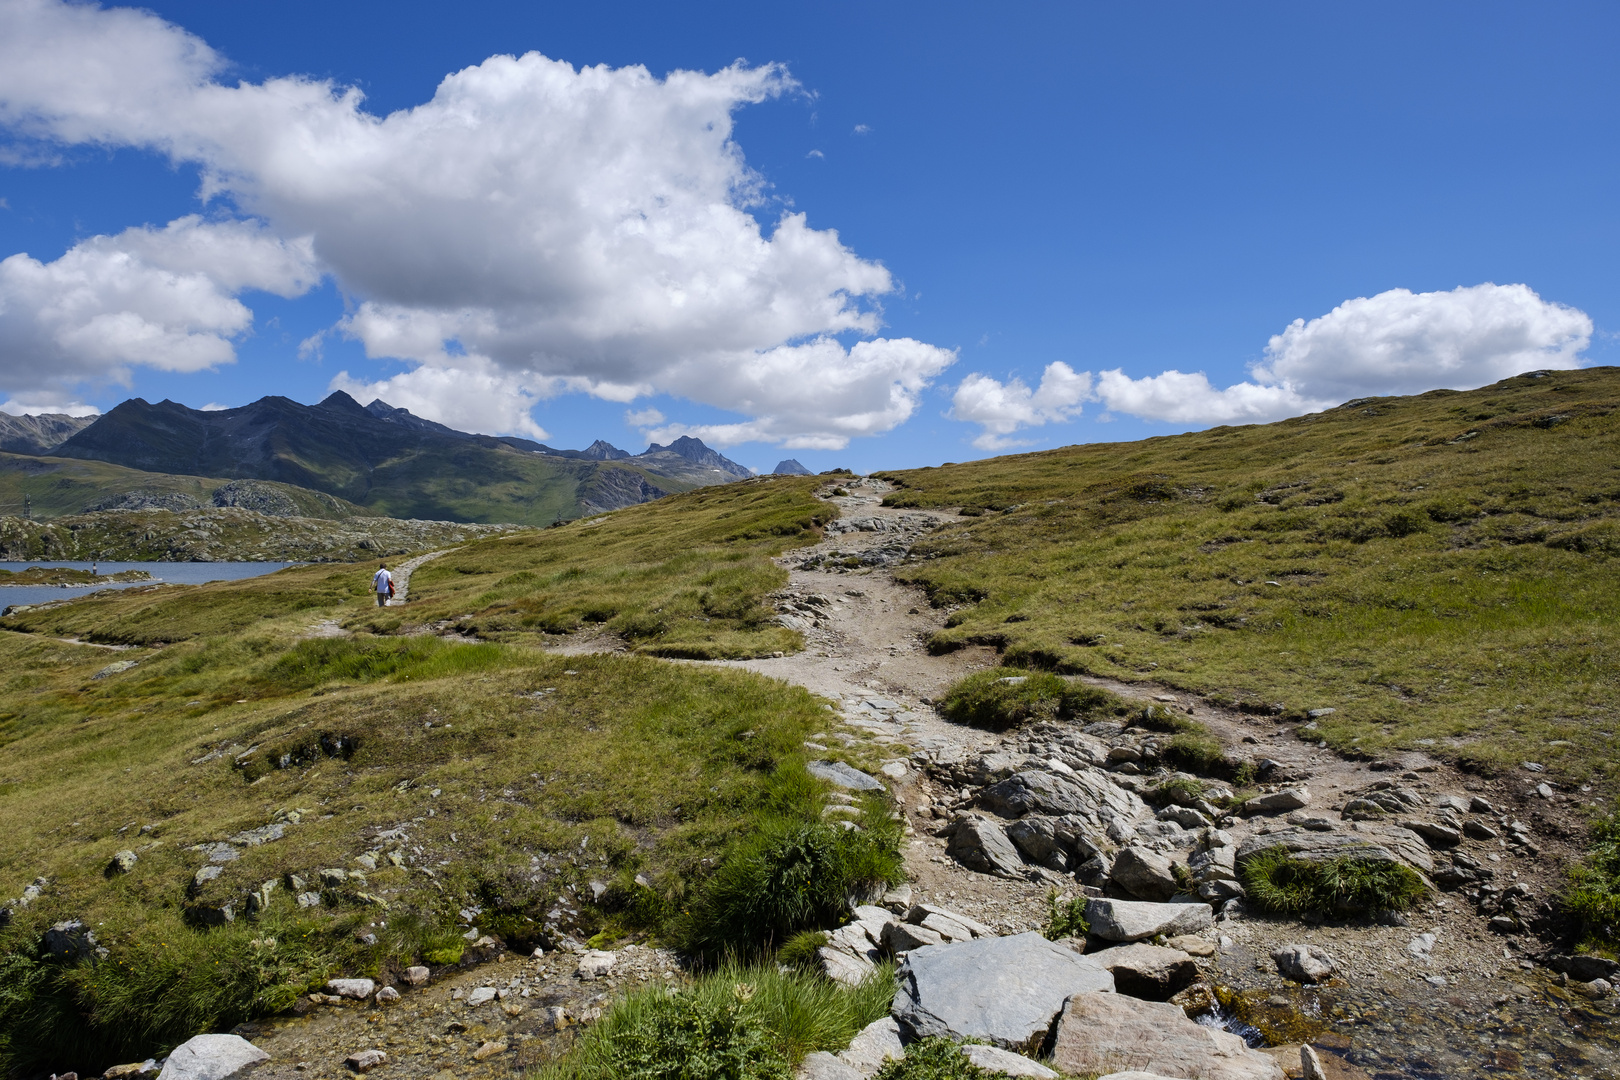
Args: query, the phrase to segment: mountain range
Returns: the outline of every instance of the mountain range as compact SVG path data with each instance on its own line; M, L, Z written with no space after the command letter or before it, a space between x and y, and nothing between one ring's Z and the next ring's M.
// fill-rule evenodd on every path
M752 472L689 436L633 454L599 440L583 451L559 450L531 440L464 433L377 400L365 406L339 391L312 407L275 395L236 409L201 411L170 401L127 400L94 421L58 416L0 417L0 448L33 456L28 470L42 477L53 458L103 462L148 474L271 481L329 495L381 516L457 521L541 524L648 501L679 491L751 477ZM24 469L15 459L6 466Z

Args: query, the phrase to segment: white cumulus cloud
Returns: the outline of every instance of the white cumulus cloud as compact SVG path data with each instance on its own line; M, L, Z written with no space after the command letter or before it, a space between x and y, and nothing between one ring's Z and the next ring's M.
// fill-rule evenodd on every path
M133 365L175 372L194 372L234 361L234 339L251 329L252 313L235 295L246 289L259 289L290 297L305 293L319 278L309 238L284 241L254 221L211 223L190 215L161 229L133 228L116 235L91 237L48 264L21 252L0 262L0 379L10 394L66 401L77 383L128 382Z
M145 147L202 167L206 194L221 194L286 237L310 237L320 263L361 306L338 329L362 342L369 356L403 359L425 371L416 382L389 380L402 393L439 384L441 371L466 370L468 390L454 399L461 421L483 428L512 423L512 402L489 397L479 413L471 387L499 395L519 383L529 395L581 391L619 402L658 391L738 412L757 437L807 446L885 430L909 417L919 384L947 366L953 354L917 342L881 340L879 299L895 289L887 268L854 254L832 230L812 228L804 214L764 215L765 181L747 166L732 135L735 110L796 89L786 71L775 65L654 76L642 67L579 69L541 55L499 56L446 76L428 102L381 117L366 111L359 90L301 76L226 85L221 58L200 40L148 13L44 0L8 0L0 9L0 120L42 142ZM756 389L756 373L792 367L783 354L809 348L833 364L792 388ZM424 394L422 412L448 424L451 405ZM866 339L846 348L834 334Z
M1013 432L1078 415L1080 400L1100 402L1110 412L1187 426L1263 422L1320 410L1357 397L1414 394L1437 388L1470 389L1535 369L1577 368L1594 331L1591 318L1577 309L1541 299L1529 286L1487 284L1418 294L1400 288L1344 302L1325 315L1310 320L1298 319L1269 341L1261 359L1249 367L1250 379L1224 387L1216 387L1204 372L1167 371L1134 379L1119 368L1103 371L1072 403L1072 415L1041 404L1048 378L1033 392L1016 379L1006 383L975 373L966 377L957 389L952 416L984 427L974 444L992 450L1018 444L1009 437ZM1073 382L1052 401L1074 396Z
M968 375L955 391L950 415L954 419L981 424L983 431L973 442L980 449L1003 449L1025 443L1008 437L1019 429L1059 422L1077 417L1092 391L1092 375L1088 372L1076 372L1062 361L1047 364L1038 386L1033 391L1016 377L1004 382L976 373Z

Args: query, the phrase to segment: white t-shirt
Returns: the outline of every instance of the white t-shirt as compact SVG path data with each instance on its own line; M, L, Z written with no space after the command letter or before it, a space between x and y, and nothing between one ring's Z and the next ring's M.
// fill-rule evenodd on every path
M383 594L388 592L391 581L391 574L385 567L378 570L373 579L375 593Z

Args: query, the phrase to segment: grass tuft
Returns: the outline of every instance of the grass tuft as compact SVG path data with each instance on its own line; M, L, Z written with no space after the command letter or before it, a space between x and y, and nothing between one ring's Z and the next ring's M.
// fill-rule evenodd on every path
M1567 888L1562 898L1563 908L1576 922L1583 947L1610 950L1620 949L1620 806L1594 821L1584 859L1571 869Z
M1278 846L1257 855L1246 863L1241 872L1247 902L1268 913L1291 916L1312 912L1325 915L1370 917L1386 911L1402 911L1411 907L1428 892L1422 878L1407 866L1390 861L1343 857L1322 862L1309 862L1293 858L1285 847Z
M1055 887L1047 892L1048 916L1046 924L1042 931L1043 936L1053 941L1071 937L1084 938L1089 932L1089 923L1085 916L1087 900L1083 895L1063 900Z
M948 720L970 726L999 731L1032 721L1047 720L1081 720L1091 717L1123 714L1126 710L1122 702L1109 692L1081 683L1073 682L1048 672L1003 667L970 674L952 685L940 701L939 710Z
M993 1075L972 1064L962 1052L959 1045L946 1038L932 1037L914 1043L907 1047L902 1058L886 1060L872 1080L982 1080Z
M863 1027L888 1014L894 993L893 967L886 965L856 987L846 987L809 972L781 968L772 963L745 966L730 960L683 992L657 988L636 992L616 1003L598 1024L584 1032L570 1055L539 1074L539 1080L787 1080L795 1064L812 1051L842 1049Z

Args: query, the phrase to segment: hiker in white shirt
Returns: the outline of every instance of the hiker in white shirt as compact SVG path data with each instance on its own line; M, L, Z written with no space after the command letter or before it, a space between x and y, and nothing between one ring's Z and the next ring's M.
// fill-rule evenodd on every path
M379 569L373 577L373 585L377 601L377 606L382 607L386 606L394 591L391 574L384 563L379 563Z

